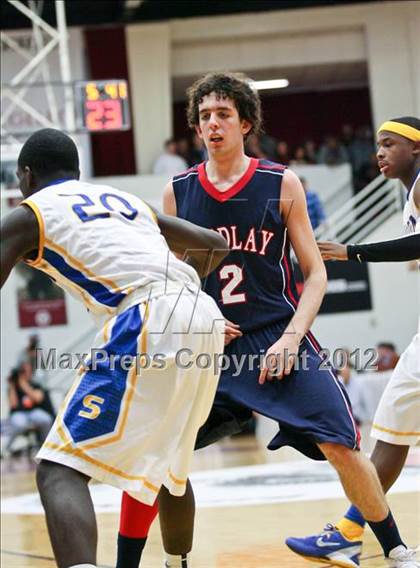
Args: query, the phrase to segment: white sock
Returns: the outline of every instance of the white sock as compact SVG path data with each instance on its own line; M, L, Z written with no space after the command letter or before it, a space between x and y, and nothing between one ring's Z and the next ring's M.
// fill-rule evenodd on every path
M71 566L68 568L96 568L98 567L92 564L83 563L85 564L80 564Z
M164 568L192 568L191 557L189 553L185 555L171 555L165 552L165 559Z

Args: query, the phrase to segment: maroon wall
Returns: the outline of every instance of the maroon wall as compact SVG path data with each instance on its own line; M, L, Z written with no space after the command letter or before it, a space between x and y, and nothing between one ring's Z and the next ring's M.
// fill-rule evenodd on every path
M125 79L129 82L124 27L117 27L103 28L99 29L91 28L84 30L85 41L88 63L90 70L89 78L94 79ZM94 176L129 175L136 174L136 169L133 132L127 131L104 133L91 133L91 141Z
M354 89L274 95L275 96L262 95L262 103L265 132L280 140L284 139L290 144L292 148L307 139L312 139L320 143L326 134L339 134L343 124L350 124L354 126L372 125L370 100L368 88ZM174 137L181 137L189 134L185 116L185 102L174 104Z

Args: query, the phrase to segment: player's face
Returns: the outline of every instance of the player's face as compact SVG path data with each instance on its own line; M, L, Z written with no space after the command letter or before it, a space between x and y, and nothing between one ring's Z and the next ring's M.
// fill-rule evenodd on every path
M388 178L398 178L404 175L412 165L415 158L414 145L411 141L404 137L392 132L383 131L379 133L377 141L377 157L379 169L384 176Z
M197 128L197 133L202 139L210 155L226 154L238 148L243 149L244 136L251 128L251 124L245 120L241 120L233 100L226 98L218 97L214 92L202 98L204 99L199 105L199 125Z

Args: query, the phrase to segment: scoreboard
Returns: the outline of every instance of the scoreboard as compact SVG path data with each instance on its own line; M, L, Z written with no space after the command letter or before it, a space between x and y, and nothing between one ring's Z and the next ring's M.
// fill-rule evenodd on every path
M89 132L105 132L127 130L131 127L130 119L127 82L124 80L116 80L80 81L75 83L75 89L78 111L77 115L78 126L78 130Z

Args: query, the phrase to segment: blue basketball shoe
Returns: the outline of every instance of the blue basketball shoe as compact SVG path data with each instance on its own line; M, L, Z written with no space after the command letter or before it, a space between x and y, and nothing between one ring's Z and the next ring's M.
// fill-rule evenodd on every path
M344 568L358 568L360 565L360 556L362 548L362 541L350 541L345 538L340 531L329 523L319 535L300 538L290 537L286 539L286 544L292 551L310 561L321 563L332 564Z

